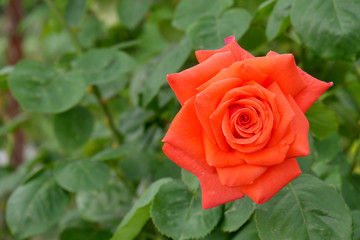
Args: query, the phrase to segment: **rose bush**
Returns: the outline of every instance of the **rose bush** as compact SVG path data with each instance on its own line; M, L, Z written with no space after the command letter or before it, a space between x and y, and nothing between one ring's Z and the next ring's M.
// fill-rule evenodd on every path
M181 72L168 75L167 79L181 104L182 108L172 122L164 139L163 151L173 161L181 167L191 172L199 178L202 190L202 203L204 208L211 208L227 202L242 198L245 194L258 203L263 203L267 201L282 188L301 173L296 157L308 156L309 152L308 136L309 124L304 114L323 92L333 84L320 81L297 68L293 55L270 52L264 57L254 57L238 45L234 37L230 37L225 40L226 45L218 50L204 50L196 51L196 56L200 64Z

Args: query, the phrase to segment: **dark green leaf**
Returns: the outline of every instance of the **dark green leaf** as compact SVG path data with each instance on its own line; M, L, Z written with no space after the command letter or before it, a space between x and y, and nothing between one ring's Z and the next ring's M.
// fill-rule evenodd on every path
M198 49L214 49L222 47L224 44L224 39L230 36L234 35L238 39L246 32L250 25L251 19L251 15L247 10L234 8L225 12L221 17L216 17L212 16L204 17L199 20L189 27L187 32L191 39L195 48Z
M271 41L275 38L281 33L286 30L286 28L290 25L290 21L287 17L289 16L291 9L292 1L290 0L278 0L275 5L273 10L267 22L266 31L266 36L269 41Z
M104 163L86 160L78 161L67 163L57 165L55 172L55 177L58 183L64 188L70 191L78 192L83 191L88 191L100 189L109 183L110 177L110 169Z
M188 191L181 181L173 181L166 184L160 189L153 202L151 209L151 216L154 223L160 232L172 238L177 239L199 238L204 236L211 232L221 218L222 212L222 208L220 207L204 210L201 203L201 196L200 191L198 194L199 198L195 200L195 196Z
M127 54L123 52L112 49L93 49L80 56L76 63L75 68L76 69L82 72L88 84L96 84L114 81L117 79L121 80L120 76L125 73L130 71L134 67L135 63L132 57Z
M65 13L65 19L67 23L70 27L78 27L80 26L84 15L86 11L87 0L68 0Z
M262 19L270 15L273 9L276 2L275 0L268 0L262 3L261 3L254 14L254 20Z
M360 2L356 0L294 0L291 15L291 21L296 32L304 43L306 45L322 57L328 58L351 59L355 59L356 54L360 49L360 24L358 24L360 21Z
M299 240L306 239L326 239L333 240L337 239L341 240L346 239L350 239L352 234L352 221L350 212L344 201L336 189L323 182L311 175L303 174L297 178L279 192L270 201L258 206L256 213L256 218L257 226L261 239L266 240L276 239L277 240L286 238Z
M250 221L244 225L234 237L232 240L260 240L260 238L259 238L256 226L256 222L253 220Z
M188 171L184 169L181 169L181 176L182 180L188 189L190 191L194 194L196 194L200 186L200 183L197 177Z
M353 219L353 231L354 233L353 240L359 240L360 238L360 210L354 210L356 211L352 211Z
M338 128L338 122L335 114L332 110L328 108L322 103L316 103L311 106L311 108L307 111L306 116L310 124L310 132L317 138L321 140L332 135Z
M223 221L222 221L220 226L223 231L230 232L236 231L238 229L245 223L246 223L253 213L256 207L256 203L249 198L250 197L245 196L244 198L233 201L225 204L224 216Z
M28 60L24 60L17 64L14 69L9 78L9 84L11 92L20 103L25 110L31 110L49 113L58 113L68 110L79 102L83 96L86 90L86 84L82 76L79 72L74 71L66 73L62 73L45 66L38 62Z
M213 0L210 5L208 0L199 0L195 1L191 0L181 0L177 7L176 7L173 19L173 25L178 28L182 30L186 30L190 25L202 17L207 16L219 16L223 10L227 8L233 4L233 0Z
M113 234L109 231L105 230L98 230L94 228L69 228L65 230L60 234L60 240L109 240Z
M192 49L190 40L185 36L176 46L171 48L163 55L159 61L150 72L148 77L145 83L144 90L144 105L146 105L155 97L158 92L160 88L166 81L166 75L178 71L188 57Z
M117 6L119 16L122 23L129 28L133 28L137 26L139 23L144 17L148 11L153 2L153 0L119 0L118 3L118 8Z
M168 178L164 178L156 181L150 186L133 206L123 219L120 224L111 240L130 240L134 238L140 231L150 217L150 204L153 199L158 192L161 186L171 181L172 180Z
M86 108L82 107L76 107L70 110L60 114L54 116L54 131L58 141L63 148L68 149L74 149L78 148L84 144L90 136L93 130L94 120L90 112Z
M118 182L115 184L111 184L104 187L101 190L81 192L76 195L76 202L80 213L83 218L87 220L100 222L121 217L127 212L131 205L132 196L130 192L122 182ZM99 178L94 177L94 181Z
M54 179L48 179L41 177L17 188L12 194L8 200L6 208L6 221L12 233L19 238L25 238L39 234L40 234L46 231L56 223L64 213L68 204L69 198L68 194L57 185Z

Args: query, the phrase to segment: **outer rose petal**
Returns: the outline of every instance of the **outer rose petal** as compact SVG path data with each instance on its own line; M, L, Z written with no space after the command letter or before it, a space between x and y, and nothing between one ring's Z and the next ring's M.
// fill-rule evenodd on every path
M220 183L219 178L216 172L212 173L206 172L199 177L200 182L202 191L202 204L204 209L209 209L228 202L244 197L243 193L239 187L229 187L225 186Z
M231 52L223 52L214 55L202 63L178 73L171 74L166 77L170 85L177 97L182 106L186 100L193 96L197 93L196 89L205 82L212 78L214 76L221 70L228 67L233 64L235 60Z
M305 113L311 106L322 94L324 92L330 87L334 84L331 82L329 83L321 81L309 75L299 68L298 69L305 83L305 87L296 95L295 100L296 102L299 106L301 110ZM266 55L269 56L279 55L278 53L271 51Z
M243 192L257 203L259 204L263 203L267 201L274 196L274 195L291 181L301 174L301 171L295 158L290 158L282 163L269 168L263 175L256 180L253 184L239 187Z
M235 167L221 168L216 168L221 184L231 187L237 187L243 185L247 185L251 184L265 172L268 168L266 167L248 164L244 164Z
M249 59L244 60L244 63L251 65L261 71L265 74L269 76L270 82L265 83L265 86L270 85L272 81L276 81L285 95L290 94L295 97L301 90L305 88L306 84L300 74L296 65L293 55L289 54L283 54L281 55L272 55L264 57L260 57Z
M289 150L287 154L287 158L307 156L308 155L310 151L308 139L309 125L309 123L304 114L295 101L291 95L288 95L287 98L295 113L295 116L292 122L292 127L296 132L296 136L294 141L291 145Z
M195 108L194 103L195 97L193 97L187 101L179 112L174 119L167 132L166 135L162 141L171 145L175 148L185 153L190 157L202 165L203 168L210 170L213 169L205 162L205 152L204 148L202 132L202 128L196 116Z
M225 40L226 45L222 48L217 50L201 50L195 51L196 56L199 63L201 63L206 60L213 55L220 52L225 52L230 51L233 55L236 61L241 61L248 58L252 58L255 57L239 46L235 39L235 37L230 37L226 39Z

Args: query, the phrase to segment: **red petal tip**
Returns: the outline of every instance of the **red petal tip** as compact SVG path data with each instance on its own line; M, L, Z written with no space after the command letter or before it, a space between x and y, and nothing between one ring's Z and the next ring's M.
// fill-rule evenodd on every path
M236 36L231 36L225 39L224 40L226 45L230 43L231 42L236 40L235 37Z

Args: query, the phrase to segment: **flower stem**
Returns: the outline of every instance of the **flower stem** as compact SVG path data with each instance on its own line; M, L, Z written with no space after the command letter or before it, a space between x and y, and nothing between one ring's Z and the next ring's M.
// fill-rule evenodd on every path
M123 140L123 137L116 127L111 113L108 106L102 97L100 90L97 85L93 85L92 87L92 91L94 94L96 98L106 117L106 121L109 128L112 133L119 144L122 144ZM52 0L44 0L55 15L55 16L62 25L64 29L68 32L69 35L73 45L75 48L78 55L84 54L83 53L83 49L75 33L74 32L66 22L64 18L57 7Z

